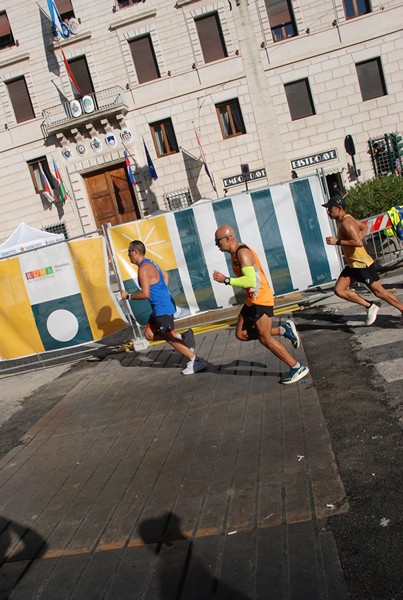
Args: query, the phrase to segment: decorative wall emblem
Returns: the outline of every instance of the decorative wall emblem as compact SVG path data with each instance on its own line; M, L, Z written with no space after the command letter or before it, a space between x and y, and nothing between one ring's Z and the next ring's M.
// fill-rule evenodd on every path
M74 157L73 156L72 150L68 147L64 147L62 151L62 155L66 160L70 160Z
M91 96L87 95L85 96L83 96L82 101L83 108L85 113L91 113L93 112L95 108L93 100Z
M126 128L125 128L121 130L120 135L121 138L123 142L127 144L131 143L132 139L132 134L130 130Z
M90 145L94 152L98 153L102 151L102 144L101 140L97 137L93 137L90 142Z
M87 149L85 145L83 143L79 142L76 146L76 150L79 155L82 156L86 155L87 151Z
M117 146L117 140L116 136L112 133L108 133L105 137L106 144L110 147L112 148L116 148Z
M79 29L79 23L76 18L71 18L68 22L69 30L70 28L71 33L75 35L78 33Z
M70 108L72 116L76 118L82 115L82 108L80 102L77 101L79 100L72 100L70 103Z
M62 22L60 25L61 27L62 36L66 39L70 37L71 33L71 32L68 25L66 23Z

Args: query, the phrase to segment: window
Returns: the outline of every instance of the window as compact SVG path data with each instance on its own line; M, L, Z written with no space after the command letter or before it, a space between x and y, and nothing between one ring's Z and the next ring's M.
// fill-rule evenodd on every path
M75 80L83 95L90 94L94 94L94 88L91 77L86 58L84 56L67 61L73 74Z
M15 43L9 22L6 12L0 12L0 49L13 46L15 45Z
M308 79L302 79L297 81L285 84L285 88L286 96L292 120L296 120L314 115L315 114L315 110L310 90Z
M71 0L55 0L55 4L58 11L60 15L60 19L62 22L66 22L70 19L75 17L75 16Z
M380 58L376 58L356 64L357 74L363 101L383 96L387 94L385 82Z
M265 0L266 8L268 15L273 38L274 42L298 35L293 12L290 0Z
M10 99L14 112L17 123L23 122L35 118L35 114L33 108L29 94L25 78L23 76L6 83Z
M346 19L354 18L361 15L371 12L371 8L369 0L343 0L343 2Z
M64 222L60 222L53 225L43 227L41 231L45 231L49 233L59 234L63 234L66 240L67 238L68 240L68 236L66 224Z
M222 133L224 139L241 135L246 133L246 131L242 115L239 104L238 99L233 99L231 100L217 104L216 109Z
M164 198L165 208L168 210L177 210L188 207L192 204L192 199L189 188L184 188L179 190L165 193Z
M29 162L28 161L28 165L36 193L45 192L46 190L46 179L52 189L54 190L53 177L50 171L46 157L41 157Z
M207 63L224 58L228 56L222 31L218 15L217 12L209 15L201 17L195 20L198 35L205 63Z
M171 119L166 119L162 121L150 124L151 131L156 151L158 157L169 155L179 152L179 150L174 131L172 124Z
M150 35L146 35L132 40L129 44L139 83L143 83L160 78L160 74Z
M146 0L117 0L117 4L118 8L123 8L128 6L146 2L144 1Z

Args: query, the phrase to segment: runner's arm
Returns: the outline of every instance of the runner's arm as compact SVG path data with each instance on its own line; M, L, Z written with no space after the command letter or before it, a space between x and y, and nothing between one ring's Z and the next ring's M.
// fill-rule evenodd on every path
M248 288L254 288L256 285L256 272L255 272L253 256L251 252L248 248L240 248L237 254L241 269L242 276L238 277L230 277L230 285L235 287Z

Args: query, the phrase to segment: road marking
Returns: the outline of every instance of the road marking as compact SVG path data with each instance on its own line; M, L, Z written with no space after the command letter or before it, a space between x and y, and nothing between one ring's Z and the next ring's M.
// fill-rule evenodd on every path
M391 343L403 343L403 330L399 329L382 329L380 330L372 331L358 337L357 340L360 345L363 349L366 348L376 347L384 345Z
M377 370L387 382L393 382L398 381L402 379L403 367L403 358L400 358L392 360L378 363L374 364Z

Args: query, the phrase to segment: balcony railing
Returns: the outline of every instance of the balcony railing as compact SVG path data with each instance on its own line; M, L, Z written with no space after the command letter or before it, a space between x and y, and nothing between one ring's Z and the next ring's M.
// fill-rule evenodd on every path
M119 86L118 86L83 96L80 98L46 109L42 112L45 127L48 133L53 133L67 128L77 124L84 123L106 116L120 112L126 113L128 109L126 104L124 90Z

